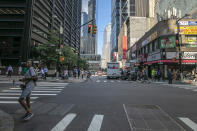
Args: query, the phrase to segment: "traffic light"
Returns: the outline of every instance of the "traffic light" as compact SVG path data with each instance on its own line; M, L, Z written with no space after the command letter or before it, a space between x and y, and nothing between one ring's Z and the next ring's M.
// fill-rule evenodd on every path
M88 33L91 33L92 27L92 25L90 23L88 26Z
M92 32L92 34L96 34L97 32L97 26L95 25L93 25Z
M60 56L60 62L63 62L65 59L63 56Z

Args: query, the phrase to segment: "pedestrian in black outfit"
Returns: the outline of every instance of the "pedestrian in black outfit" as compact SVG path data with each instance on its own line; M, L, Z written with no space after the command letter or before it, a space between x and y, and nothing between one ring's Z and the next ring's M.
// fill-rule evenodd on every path
M168 71L168 76L169 84L172 84L172 73L170 69Z

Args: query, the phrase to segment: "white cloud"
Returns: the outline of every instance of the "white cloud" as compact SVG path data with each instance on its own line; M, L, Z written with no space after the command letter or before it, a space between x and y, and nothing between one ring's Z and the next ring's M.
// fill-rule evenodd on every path
M82 12L84 12L88 13L88 0L82 0Z

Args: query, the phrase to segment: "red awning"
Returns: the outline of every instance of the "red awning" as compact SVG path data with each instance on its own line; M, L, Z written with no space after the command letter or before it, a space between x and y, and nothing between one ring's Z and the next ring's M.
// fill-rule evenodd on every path
M146 62L144 63L145 65L157 63L179 63L179 60L174 61L172 60L158 60L156 61ZM194 63L192 64L197 63L197 60L182 60L183 65L185 63Z

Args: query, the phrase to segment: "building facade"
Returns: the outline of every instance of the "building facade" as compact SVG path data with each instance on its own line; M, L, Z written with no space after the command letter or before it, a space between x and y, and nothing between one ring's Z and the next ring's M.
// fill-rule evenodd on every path
M97 35L95 35L91 33L89 34L88 35L88 44L86 52L87 50L87 52L84 53L87 54L97 54ZM89 0L88 3L88 21L93 20L90 24L95 25L96 25L96 8L97 0Z
M59 31L61 25L63 28L63 34L61 37L62 43L68 45L73 48L78 53L80 49L80 30L76 29L81 25L81 0L72 0L74 1L66 0L44 0L40 1L36 0L17 0L13 1L9 0L1 0L0 3L0 43L4 43L0 45L0 64L3 65L9 65L7 64L15 65L19 64L23 61L25 61L30 58L32 59L36 59L35 48L39 45L45 43L49 40L49 34L50 30L55 30ZM9 50L6 53L5 50Z
M81 28L81 40L80 53L82 54L86 54L88 51L87 52L88 48L87 49L88 45L88 25L89 24L85 25ZM88 22L88 14L86 12L82 12L81 21L82 26L83 24Z
M107 65L107 62L110 62L110 42L111 38L110 40L111 34L111 23L107 25L104 31L103 38L103 43L102 52L101 63L101 67L102 69L106 69Z
M195 64L197 61L196 62L197 48L197 19L184 19L180 21L180 31L178 37L177 34L177 26L176 19L169 19L171 20L166 20L158 22L154 27L149 30L146 34L137 41L135 47L131 48L133 56L134 56L133 59L140 68L145 68L147 71L150 78L151 74L151 69L160 70L165 78L167 77L167 73L168 69L170 69L174 72L178 73L183 72L183 75L194 72L196 68Z

